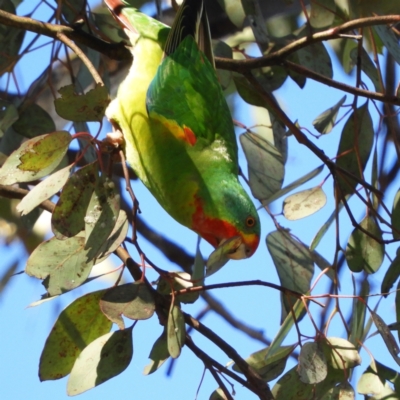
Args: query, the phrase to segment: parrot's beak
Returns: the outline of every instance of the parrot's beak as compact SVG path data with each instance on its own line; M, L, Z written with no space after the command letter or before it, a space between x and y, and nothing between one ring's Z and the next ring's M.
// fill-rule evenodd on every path
M227 255L228 258L238 260L248 258L252 256L257 248L259 243L259 239L258 235L254 234L250 234L248 235L243 235L243 237L236 237L239 239L232 243L232 244L236 243L236 246L232 247L231 248ZM225 240L224 240L219 244L222 245Z

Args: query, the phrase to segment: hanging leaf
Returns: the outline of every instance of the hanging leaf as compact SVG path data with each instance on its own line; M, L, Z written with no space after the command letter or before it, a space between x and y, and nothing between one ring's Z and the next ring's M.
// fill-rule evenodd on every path
M318 211L325 206L326 202L326 196L321 187L319 186L310 189L304 190L296 193L286 198L283 203L283 212L285 217L289 220L297 220L308 216L313 214Z
M379 315L373 310L369 310L373 321L379 332L387 348L395 361L400 365L400 358L398 356L400 349L394 337L390 331L390 329Z
M3 100L0 99L0 138L2 137L7 130L18 118L19 117L17 109L14 104L11 103L7 101Z
M68 149L69 144L71 140L71 135L65 131L58 131L50 134L39 136L25 142L15 151L10 155L0 169L0 184L7 185L11 185L18 182L28 182L39 179L49 174L58 166Z
M394 200L392 210L391 221L393 236L394 239L400 239L400 189L399 189L396 194Z
M171 295L173 291L178 291L184 289L190 288L194 286L190 274L185 272L176 272L174 271L169 273L168 277L160 276L157 287L158 292L164 295ZM195 292L179 295L178 300L182 303L188 304L189 303L193 303L197 300L199 296L199 292ZM203 268L204 271L204 265Z
M297 365L280 377L272 389L272 393L275 400L300 400L321 399L324 394L331 389L336 387L337 385L345 380L345 373L341 370L335 370L328 367L327 377L321 382L315 385L308 384L301 381L297 371Z
M99 301L106 290L101 290L95 292L89 293L77 299L61 312L46 341L41 355L39 369L39 377L41 381L59 379L69 374L71 371L75 361L83 349L94 340L110 331L112 323L104 315L100 310L99 305Z
M336 5L334 0L320 0L317 2L311 2L310 23L312 27L317 29L321 28L325 28L331 26L332 22L333 22L335 17Z
M53 232L57 238L62 239L74 236L85 229L85 222L84 218L92 195L96 187L98 176L98 164L96 162L85 166L73 173L65 185L58 201L52 215L52 228Z
M104 257L114 252L126 238L129 226L126 212L124 210L120 210L118 218L116 222L113 230L110 235L99 250L98 253L98 257Z
M346 95L340 99L338 103L328 109L314 119L313 124L314 127L319 133L324 134L330 133L335 124L340 107L343 105L346 99Z
M368 303L368 296L370 293L370 287L367 275L362 281L360 290L358 295L362 300L357 297L353 299L351 326L349 340L352 344L358 348L360 347L360 343L363 343L368 331L364 326L365 325L366 311L366 306ZM356 295L356 292L353 294Z
M390 265L386 272L381 285L381 293L383 293L384 297L387 297L388 293L391 289L395 282L396 282L400 275L400 247L399 249L398 247L396 256Z
M218 40L213 42L213 53L215 57L221 57L229 59L233 58L232 48L223 41ZM232 71L217 69L216 71L218 78L219 83L224 90L229 86L232 81Z
M144 369L143 374L148 375L154 372L162 366L166 360L170 357L168 349L167 338L167 333L165 329L164 330L160 337L156 341L153 346L150 353L149 357L151 361Z
M369 235L357 228L354 229L349 239L346 249L345 257L351 271L356 272L360 272L363 270L368 273L375 273L380 267L383 261L385 248L384 244L376 241L372 236L383 241L381 230L372 217L367 216L360 222L360 226L371 235Z
M124 371L130 363L133 354L132 331L132 327L126 329L108 333L92 342L83 350L73 366L67 385L67 395L72 396L77 395L101 384Z
M268 234L266 241L267 247L273 260L275 266L282 286L288 289L305 294L310 288L310 284L314 271L313 259L309 251L304 244L294 239L286 230L279 230ZM297 299L296 297L283 295L282 320L287 316Z
M306 342L301 348L299 358L299 362L298 366L297 371L302 382L310 384L314 384L318 383L322 381L326 378L328 369L327 366L327 362L323 351L320 346L317 342Z
M372 147L374 138L374 134L372 120L368 108L368 102L352 113L344 126L337 154L337 159L336 163L338 166L359 178L362 178L362 173L368 160ZM339 173L337 179L337 183L340 187L342 195L352 194L357 185L356 181Z
M231 258L231 254L235 252L242 243L242 238L239 236L235 236L230 238L217 247L210 255L206 263L206 276L208 277L210 276L222 268Z
M400 50L398 42L398 39L390 27L385 25L377 25L373 27L373 28L377 33L382 41L387 50L393 57L398 64L400 64Z
M116 223L120 208L120 196L115 191L115 186L114 182L101 176L97 179L95 188L88 205L84 219L85 223L86 245L85 249L89 249L88 256L90 258L94 258L98 256L100 250L111 233Z
M250 132L240 135L240 141L244 151L248 164L249 181L251 190L254 197L260 200L266 200L280 190L282 186L284 175L284 167L282 157L275 147L271 143L264 139L259 135Z
M333 78L333 74L332 63L329 54L326 49L323 43L315 43L302 48L296 52L298 59L300 65L315 72L325 76L329 78ZM306 24L301 29L297 34L297 38L299 39L309 34L309 28Z
M334 400L338 399L343 400L354 400L355 398L355 393L353 388L349 382L345 381L338 384L338 385L334 387L329 389L321 398L320 396L320 400Z
M366 50L362 46L361 48L360 58L361 62L361 69L368 77L372 82L377 92L381 92L381 85L377 68L375 64L373 63ZM354 66L357 66L357 61L359 57L359 49L360 48L356 47L351 50L350 55L352 61Z
M218 0L218 2L221 6L228 16L231 22L240 30L243 26L244 20L246 16L241 0Z
M56 130L56 127L53 120L49 114L41 107L34 103L30 103L27 107L23 107L20 111L20 116L18 120L13 124L13 129L20 134L28 138L32 138L43 134L52 132Z
M171 305L168 316L167 329L167 345L169 354L173 358L178 358L181 352L181 348L183 347L185 340L186 333L185 326L184 318L179 306L171 302Z
M28 214L32 210L43 202L51 197L61 189L69 178L72 165L70 165L56 172L51 175L46 179L42 181L33 188L21 201L16 207L17 211L24 215Z
M270 346L251 354L245 361L261 376L264 381L270 381L278 377L284 371L286 364L288 358L293 351L297 345L293 345L289 346L283 346L279 348L275 351L273 355L269 356ZM234 371L242 373L239 367L234 363L233 368Z
M16 28L12 26L8 26L0 23L0 55L1 53L0 62L0 76L7 72L12 72L15 65L18 60L18 54L22 44L25 34L25 30ZM9 0L2 0L1 5L1 9L12 14L16 14L15 5Z
M140 281L138 282L130 283L114 287L106 291L100 302L100 307L102 311L110 320L118 325L121 330L125 328L122 316L135 320L144 320L149 318L154 314L155 308L155 304L154 297L150 290L145 283Z
M54 237L42 243L36 248L28 259L25 272L29 275L41 279L45 279L44 284L50 296L54 296L71 290L83 284L88 277L92 267L95 262L87 259L87 250L84 249L85 245L85 241L84 237L77 236L64 240L59 240ZM97 259L96 263L103 260Z
M326 361L330 368L344 370L355 367L361 364L361 358L356 348L353 344L346 340L342 338L336 337L329 337L325 338L319 342L322 349L326 358Z
M105 110L109 102L109 98L107 88L101 85L96 85L96 87L83 95L76 95L74 85L63 86L59 91L62 97L55 100L55 108L58 115L65 119L78 122L91 121L101 122L104 116Z

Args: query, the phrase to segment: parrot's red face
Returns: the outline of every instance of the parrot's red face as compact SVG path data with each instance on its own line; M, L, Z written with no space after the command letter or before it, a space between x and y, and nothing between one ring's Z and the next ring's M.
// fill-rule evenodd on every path
M216 248L232 237L241 237L241 242L234 252L228 255L230 259L242 259L251 257L254 253L259 245L260 237L256 233L248 232L250 233L241 232L233 225L227 221L217 218L210 217L205 215L199 201L192 219L193 225L192 229L198 233L203 238ZM256 222L252 217L248 217L246 223L249 227Z

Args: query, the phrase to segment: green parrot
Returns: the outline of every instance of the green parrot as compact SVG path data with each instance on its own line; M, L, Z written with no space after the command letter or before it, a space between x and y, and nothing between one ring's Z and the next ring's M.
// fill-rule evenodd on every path
M239 259L250 257L258 247L260 235L260 221L254 205L238 180L238 149L231 115L215 72L208 21L202 0L185 0L180 8L171 28L143 14L123 0L104 0L116 19L123 25L132 45L133 63L128 75L119 88L117 97L109 105L106 114L115 129L122 132L125 142L126 158L138 176L166 211L178 222L194 231L216 248L232 238L239 238L237 246L229 251L228 258Z

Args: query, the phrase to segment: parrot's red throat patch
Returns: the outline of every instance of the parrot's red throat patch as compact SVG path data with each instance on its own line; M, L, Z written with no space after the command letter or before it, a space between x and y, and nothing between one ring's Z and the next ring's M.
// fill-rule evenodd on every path
M241 236L237 229L233 225L228 222L221 219L209 217L205 215L203 210L202 201L198 198L195 199L196 210L192 217L192 229L200 234L200 236L210 243L214 248L218 247L221 241L225 239L228 239L234 236Z

